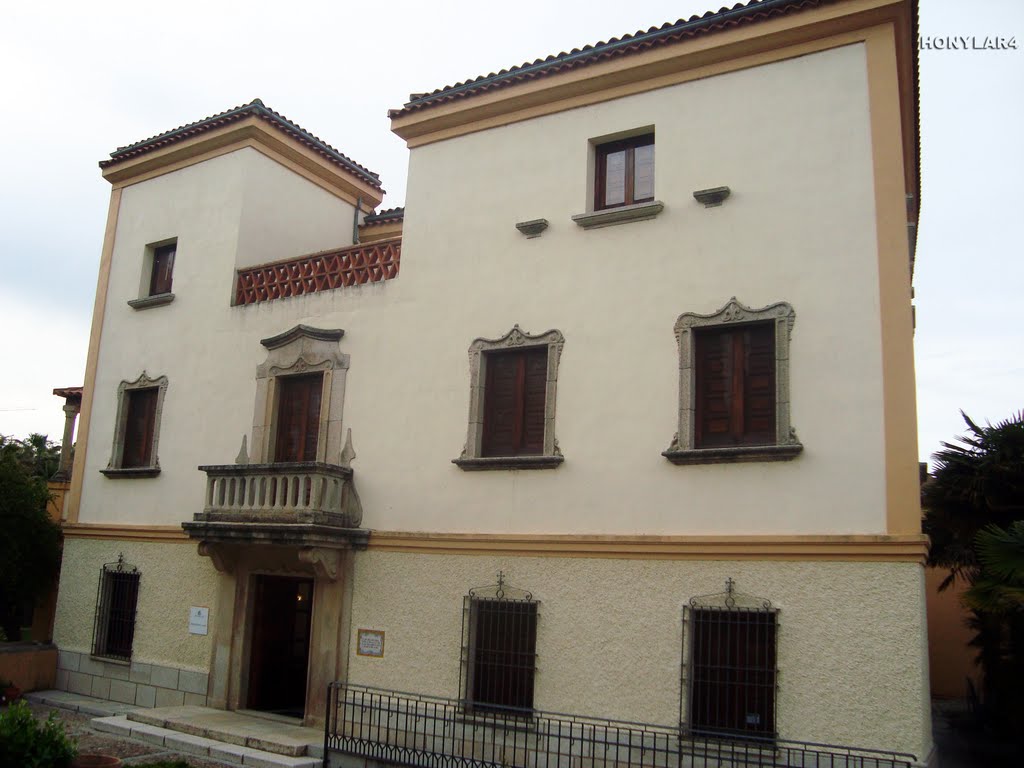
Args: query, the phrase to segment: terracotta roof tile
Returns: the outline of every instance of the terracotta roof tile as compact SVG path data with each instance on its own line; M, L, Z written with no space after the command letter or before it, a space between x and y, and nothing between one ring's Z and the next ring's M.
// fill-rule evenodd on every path
M161 148L254 116L262 119L281 132L316 152L322 157L376 188L382 187L379 176L346 156L336 149L277 112L265 106L259 98L251 102L123 147L119 147L109 155L111 159L100 161L99 166L105 168Z
M364 218L364 225L370 225L387 223L404 220L405 207L395 207L395 208L387 209L368 215Z
M751 0L746 3L738 3L731 8L726 8L655 27L549 56L441 88L428 93L410 95L410 100L401 108L388 111L389 118L397 118L419 110L522 82L574 69L689 38L771 18L837 1L835 0Z

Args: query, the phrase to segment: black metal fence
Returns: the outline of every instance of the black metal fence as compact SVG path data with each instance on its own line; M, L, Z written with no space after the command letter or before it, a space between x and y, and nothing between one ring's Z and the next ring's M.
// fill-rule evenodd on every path
M662 726L529 710L482 711L478 708L467 709L462 701L332 682L329 687L324 754L341 753L384 763L422 768L674 768L754 767L761 768L886 768L909 767L915 759L913 755L829 745L708 733L686 734L677 726Z

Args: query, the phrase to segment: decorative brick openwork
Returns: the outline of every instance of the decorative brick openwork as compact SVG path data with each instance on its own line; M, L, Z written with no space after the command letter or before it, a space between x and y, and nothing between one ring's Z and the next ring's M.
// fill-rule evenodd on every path
M235 305L244 305L391 279L398 277L401 251L401 237L363 244L239 270L235 300Z

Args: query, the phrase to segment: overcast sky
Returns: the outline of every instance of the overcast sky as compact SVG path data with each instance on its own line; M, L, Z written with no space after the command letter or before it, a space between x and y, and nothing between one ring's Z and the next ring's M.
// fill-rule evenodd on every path
M409 95L718 7L710 0L607 2L588 0L453 1L364 3L310 1L292 5L183 0L168 6L106 0L88 3L57 2L8 4L0 30L0 197L0 367L0 433L20 437L37 430L59 441L63 427L62 401L51 394L53 387L81 385L109 192L96 164L114 149L257 98L382 176L386 207L404 204L407 152L402 141L390 133L387 109L401 106ZM916 276L919 454L925 460L943 441L962 432L961 407L977 420L999 420L1024 407L1024 330L1021 172L1024 166L1024 6L1021 0L921 0L921 35L1016 38L1016 50L923 50L920 63L923 189Z

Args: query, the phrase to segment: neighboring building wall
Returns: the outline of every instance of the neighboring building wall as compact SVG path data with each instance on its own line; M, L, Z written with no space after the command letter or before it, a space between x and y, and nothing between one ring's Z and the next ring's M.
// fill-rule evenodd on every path
M929 647L929 664L932 695L941 698L963 698L969 696L969 687L972 683L976 690L980 690L981 672L976 662L977 650L968 645L975 633L966 626L971 614L961 603L961 596L967 587L961 580L940 593L939 586L950 573L944 569L928 568L925 570Z

